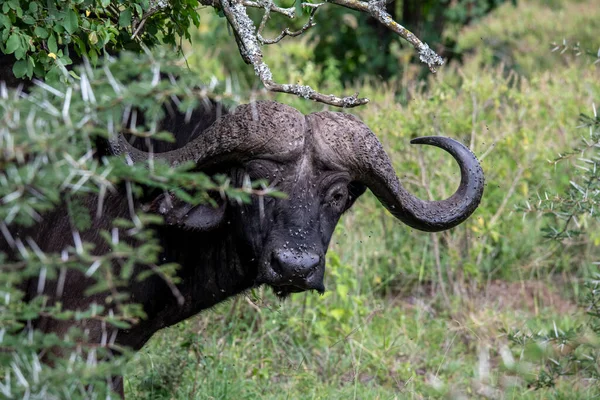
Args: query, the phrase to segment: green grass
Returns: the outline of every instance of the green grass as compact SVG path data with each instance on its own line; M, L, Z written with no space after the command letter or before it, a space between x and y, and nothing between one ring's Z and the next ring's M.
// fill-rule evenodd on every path
M499 354L507 345L505 330L514 327L529 327L533 329L550 324L571 325L581 321L581 315L576 313L566 317L553 307L557 305L540 306L543 295L522 291L519 284L512 285L507 297L486 299L470 299L451 311L438 305L427 294L402 297L375 298L354 308L345 324L319 307L309 312L303 305L309 299L295 299L282 305L265 296L257 309L247 304L247 300L221 305L214 310L160 333L135 360L135 371L128 378L128 384L136 388L127 394L134 398L176 398L219 399L242 398L308 399L383 398L421 398L461 392L471 394L479 385L489 384L508 391L509 378L518 375L505 372ZM527 391L521 378L514 378L520 398L547 398L549 391ZM577 398L589 398L583 394L598 394L597 387L581 387ZM491 355L488 363L478 360L480 352ZM528 309L513 298L520 297L533 308ZM320 332L318 325L327 325L330 331ZM566 384L564 394L570 394L573 388ZM560 304L571 313L576 308ZM360 315L363 307L369 310L368 315ZM499 306L503 302L510 302L509 306ZM316 317L321 322L314 326Z
M598 247L586 237L561 245L543 240L540 229L550 220L514 209L545 195L563 192L574 175L572 165L554 167L546 161L567 150L587 133L577 129L577 116L600 103L600 67L586 58L549 52L550 42L561 41L566 33L584 48L597 49L600 26L600 9L591 1L556 1L546 9L537 2L520 2L520 7L503 6L479 24L466 30L459 44L468 52L462 65L449 65L424 86L411 80L411 71L398 81L383 85L371 82L358 83L361 94L373 99L367 108L353 110L374 130L388 151L406 187L423 197L447 198L457 186L457 171L451 159L436 149L411 147L407 144L412 137L437 134L455 137L470 145L481 160L488 181L481 206L470 220L452 231L434 235L411 230L394 220L370 194L364 195L338 225L328 256L326 295L298 294L281 303L267 290L259 290L220 305L174 327L159 332L131 362L131 373L125 378L128 398L183 399L384 399L459 398L582 399L600 396L600 385L577 370L556 380L554 386L535 390L532 385L549 355L534 346L518 346L509 340L509 332L567 331L587 321L583 307L577 307L583 280L597 269ZM312 65L303 83L317 85L322 71L310 63L310 50L296 42L266 54L278 71L284 70L286 50L301 67L282 73L280 80L296 81L302 66ZM275 98L308 111L323 107L286 96ZM225 74L217 61L205 68L205 74ZM504 57L509 49L511 63Z

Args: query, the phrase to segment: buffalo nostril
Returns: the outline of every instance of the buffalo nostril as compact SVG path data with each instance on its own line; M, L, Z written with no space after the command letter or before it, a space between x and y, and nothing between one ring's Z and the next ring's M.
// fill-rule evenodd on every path
M274 263L280 271L278 271L284 278L289 277L291 278L296 277L306 277L320 264L320 255L310 252L295 252L285 249L274 251L273 257L275 262Z

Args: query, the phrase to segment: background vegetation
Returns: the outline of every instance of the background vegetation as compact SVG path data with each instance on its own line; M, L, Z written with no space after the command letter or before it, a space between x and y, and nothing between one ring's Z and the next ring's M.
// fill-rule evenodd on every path
M362 78L351 85L373 101L368 106L351 111L364 119L384 143L406 185L424 197L444 198L458 185L454 163L435 149L419 149L408 146L409 138L430 134L449 135L468 143L481 160L488 181L481 207L470 220L452 231L434 235L409 230L392 219L370 194L364 195L338 226L329 253L325 295L300 294L281 304L268 290L252 292L158 334L134 360L126 382L127 394L136 398L195 398L199 399L260 398L384 399L399 398L592 398L598 395L598 342L591 333L592 292L586 288L598 270L598 229L593 220L579 215L578 222L587 234L557 242L544 237L543 227L562 228L562 220L534 208L547 196L556 202L578 178L578 153L565 163L547 162L582 145L582 138L595 143L588 127L581 128L580 112L594 118L593 103L600 97L600 71L596 59L600 13L593 1L530 1L501 5L485 18L462 29L451 31L463 62L454 61L426 80L418 80L420 68L409 63L410 53L399 48L394 59L403 70L385 84L365 66ZM342 89L340 65L345 59L330 58L316 63L314 41L291 41L265 54L278 80L303 83L332 91ZM252 76L245 77L232 42L217 33L222 20L204 18L193 46L185 49L191 65L206 80L231 78L233 87L252 88ZM278 99L308 112L324 106L281 95Z
M600 395L598 360L599 301L598 270L600 236L594 211L598 194L596 168L599 126L593 102L600 103L600 65L596 62L600 11L593 0L513 1L423 2L430 6L420 28L434 36L424 39L441 44L452 61L432 77L413 61L414 51L384 37L372 46L374 31L355 31L358 19L351 11L337 10L334 18L324 11L312 36L284 41L279 47L267 47L264 53L277 81L310 85L324 92L358 91L371 99L370 105L352 110L372 128L384 144L406 186L424 198L445 198L458 186L456 165L439 150L407 146L410 138L431 134L449 135L467 143L480 158L488 181L482 204L473 217L453 231L435 234L412 231L392 218L369 193L339 223L329 251L325 295L297 294L282 303L266 289L252 291L158 334L124 366L126 396L139 399L321 398L325 399L458 398L592 398ZM178 95L194 97L185 89L199 83L221 82L214 92L231 102L264 97L252 70L244 64L221 16L201 12L199 27L190 29L192 44L182 44L190 68L180 82ZM100 363L95 370L81 352L76 360L87 381L72 372L52 374L46 382L59 387L62 380L80 381L69 395L86 397L84 381L102 389L101 382L112 366ZM131 102L143 100L147 82L153 81L152 61L141 62L126 58L117 78L121 81L140 80L125 91ZM45 168L68 165L59 143L39 136L33 155L58 154ZM69 140L80 144L75 160L81 160L105 120L99 117L86 135L69 134ZM2 333L30 310L15 302L2 304ZM94 72L98 80L93 92L105 93L102 104L113 104L116 94L105 69ZM325 106L287 95L270 96L307 112L321 110ZM23 351L25 377L37 376L35 358ZM53 110L46 104L64 104L41 89L38 109ZM12 359L3 354L0 375L13 371ZM394 3L400 21L413 2ZM34 61L45 45L24 41L34 46L31 56ZM180 171L169 179L203 179ZM14 384L11 396L23 395L28 388ZM80 89L80 77L60 75ZM93 192L101 187L92 179L83 185ZM44 338L38 338L24 350L39 349ZM4 340L2 347L19 348L21 342ZM2 396L11 386L6 378L0 384ZM117 184L127 172L116 172L112 183ZM20 120L24 136L28 134L26 120ZM341 28L329 38L334 21ZM127 256L134 260L142 255L135 252ZM351 35L354 47L343 42ZM142 173L136 178L148 185ZM11 280L4 273L2 285Z

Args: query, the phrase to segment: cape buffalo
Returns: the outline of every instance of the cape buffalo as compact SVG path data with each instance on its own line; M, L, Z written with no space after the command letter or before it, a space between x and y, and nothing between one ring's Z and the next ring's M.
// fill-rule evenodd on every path
M210 127L204 119L183 123L180 118L165 122L165 126L175 134L179 148L169 151L155 147L153 155L175 165L192 160L201 172L226 174L234 185L242 185L244 179L266 179L279 190L287 194L288 198L255 197L247 205L219 198L217 207L202 205L193 207L167 194L160 194L149 202L156 213L163 215L166 223L155 228L162 246L161 262L180 264L178 289L183 298L178 301L165 281L157 276L138 282L132 280L129 289L132 300L143 305L147 318L130 329L120 330L114 338L116 343L138 349L159 329L174 324L245 290L265 284L271 287L280 297L306 290L324 291L325 256L334 229L340 217L368 187L390 213L410 227L431 232L452 228L466 219L478 207L484 188L483 172L475 156L463 145L453 139L442 137L425 137L414 139L412 143L433 145L449 152L460 166L461 182L455 194L443 201L422 201L406 191L399 181L388 156L372 131L356 117L348 114L328 111L304 115L289 106L269 101L239 106L232 112L210 120ZM64 211L60 209L46 215L41 223L28 233L44 251L59 252L72 243L71 227ZM120 192L109 196L105 203L103 216L94 220L92 228L82 234L82 239L96 244L96 253L107 252L107 246L98 236L99 229L108 229L114 217L130 217L126 193ZM61 300L66 309L85 309L93 302L103 304L107 294L84 296L84 291L94 280L74 271L67 275ZM109 146L112 153L122 155L130 162L144 162L151 154L121 137ZM36 329L63 334L72 323L42 318L35 322ZM91 339L101 341L102 329L98 322L85 321ZM56 282L47 282L44 291L50 297L56 296ZM9 246L0 235L0 248L10 253ZM37 295L35 281L28 290L30 297ZM90 199L88 206L95 211L95 199Z

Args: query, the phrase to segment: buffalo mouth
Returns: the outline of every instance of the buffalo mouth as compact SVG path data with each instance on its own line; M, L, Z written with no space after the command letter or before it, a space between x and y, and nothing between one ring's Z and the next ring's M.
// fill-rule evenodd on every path
M325 288L323 284L319 285L321 286L315 287L302 287L291 285L279 285L281 286L273 285L269 285L272 289L276 296L282 299L287 297L293 293L299 293L309 291L315 291L320 294L324 294Z
M306 277L296 279L292 281L286 281L279 279L273 281L262 279L257 280L257 286L263 284L270 286L275 294L280 298L284 298L293 293L298 293L308 291L315 291L322 295L325 291L325 288L322 277L323 275L321 271L315 270L314 272Z
M263 262L256 280L256 285L265 284L271 286L277 296L281 297L285 297L292 293L295 293L314 290L322 294L325 290L323 281L324 273L324 256L316 253L308 252L294 252L287 250L277 250L272 253L268 259Z

